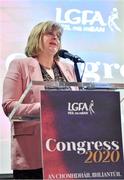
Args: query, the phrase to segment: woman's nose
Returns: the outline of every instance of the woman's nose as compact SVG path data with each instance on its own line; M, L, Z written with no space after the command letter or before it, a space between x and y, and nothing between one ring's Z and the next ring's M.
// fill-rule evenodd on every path
M57 34L53 34L53 38L56 39L57 39Z

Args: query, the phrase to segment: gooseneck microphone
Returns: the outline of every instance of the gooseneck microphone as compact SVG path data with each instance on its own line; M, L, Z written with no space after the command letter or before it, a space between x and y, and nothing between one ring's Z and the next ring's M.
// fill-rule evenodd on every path
M75 63L81 62L79 63L84 63L84 59L83 61L79 56L75 55L73 55L66 50L62 49L60 51L59 49L58 55L61 57L66 59L67 58L71 60Z
M61 57L66 59L67 58L74 62L74 67L77 80L77 82L82 82L82 78L81 79L80 74L77 63L84 63L84 68L85 70L85 61L80 58L79 56L75 55L73 55L66 50L62 49L60 51L59 49L58 55ZM84 70L83 70L82 77L83 77Z

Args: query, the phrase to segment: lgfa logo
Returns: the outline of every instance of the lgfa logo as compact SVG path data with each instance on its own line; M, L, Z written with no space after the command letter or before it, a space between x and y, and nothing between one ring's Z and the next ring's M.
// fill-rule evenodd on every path
M77 31L94 32L105 32L107 26L110 30L111 31L116 31L121 32L121 30L117 24L117 20L119 19L118 9L117 8L113 8L106 19L108 20L105 20L105 19L101 12L97 10L93 11L94 10L84 10L82 11L78 9L69 9L65 11L60 8L56 8L56 21L62 25L64 29L65 30L72 31Z
M86 115L90 114L91 115L95 114L94 107L94 100L91 100L89 104L85 102L68 102L68 114L71 115Z

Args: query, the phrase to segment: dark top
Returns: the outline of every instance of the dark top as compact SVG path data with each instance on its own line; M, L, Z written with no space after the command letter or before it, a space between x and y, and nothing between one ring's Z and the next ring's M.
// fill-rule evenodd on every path
M61 71L59 67L55 62L53 66L54 67L52 67L55 79L54 77L54 80L54 81L67 82L67 80L63 73ZM53 80L52 78L47 72L44 67L40 64L41 71L43 78L44 81L49 81ZM68 89L69 91L70 87L68 86L67 88L67 86L64 88L60 88L63 89ZM45 89L53 89L50 87L45 87ZM52 88L55 89L59 89L57 86L56 88Z

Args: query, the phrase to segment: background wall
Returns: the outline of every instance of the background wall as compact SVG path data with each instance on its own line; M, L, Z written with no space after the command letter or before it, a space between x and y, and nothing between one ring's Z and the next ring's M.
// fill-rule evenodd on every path
M67 50L73 54L79 55L86 63L86 68L83 77L82 81L89 82L99 82L122 83L124 82L124 21L123 11L124 9L124 1L122 0L61 0L0 0L0 68L0 104L2 100L2 91L3 81L8 65L13 58L16 57L24 56L24 50L27 40L29 34L33 26L42 21L48 20L52 20L56 21L62 25L64 29L64 32L62 40L63 47L62 48ZM0 106L0 173L7 173L11 172L10 163L10 123L8 119L4 114L1 105ZM82 74L83 70L83 64L79 64L80 73ZM123 119L123 107L122 108L122 131L124 126ZM121 99L123 96L123 91L121 91Z

